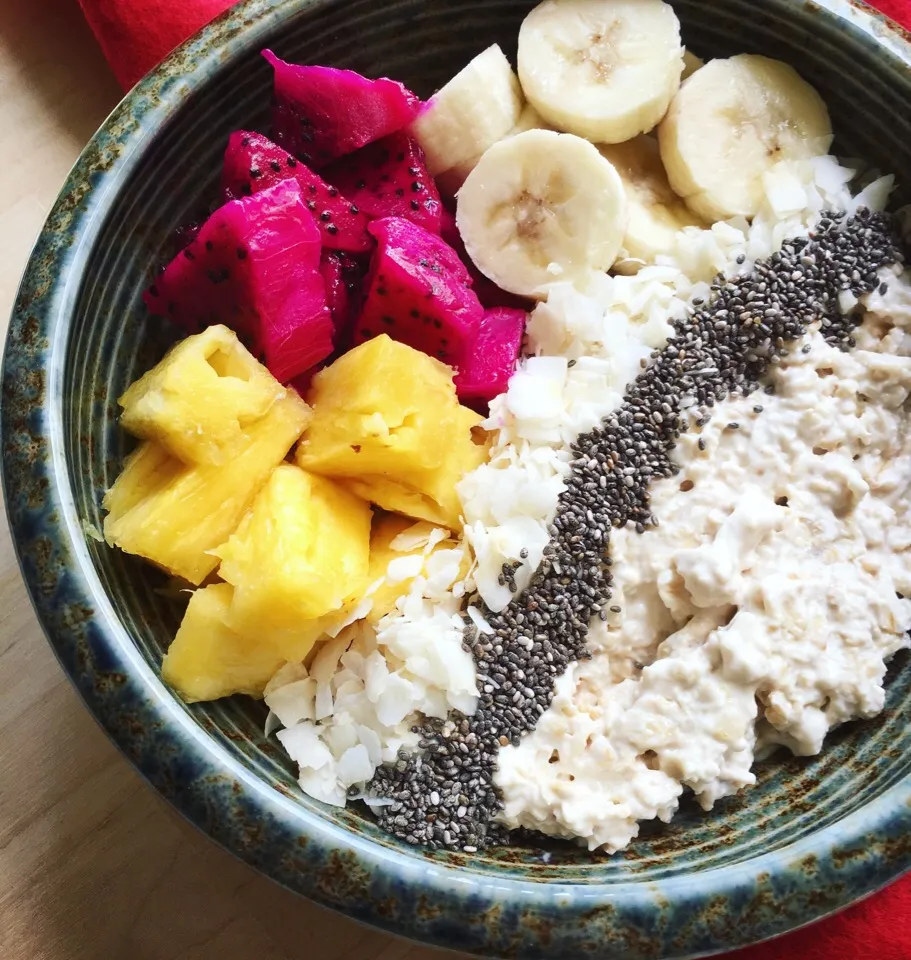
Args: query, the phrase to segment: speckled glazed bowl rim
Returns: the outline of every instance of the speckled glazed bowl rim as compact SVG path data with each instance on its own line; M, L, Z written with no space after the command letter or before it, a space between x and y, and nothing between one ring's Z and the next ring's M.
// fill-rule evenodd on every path
M76 163L37 242L20 289L5 350L2 421L6 504L23 575L39 618L52 645L88 705L116 743L162 794L214 839L282 884L379 927L442 946L459 946L458 916L501 915L499 932L471 949L513 956L568 956L561 929L586 930L606 950L628 939L617 934L622 927L633 929L649 940L669 909L694 921L683 925L671 948L674 957L705 956L777 934L812 921L880 888L911 867L908 846L894 841L911 831L911 777L902 781L844 819L775 852L727 867L658 881L600 884L531 882L432 864L354 835L320 818L259 779L214 741L173 698L140 655L105 594L88 554L65 463L62 390L66 346L83 267L107 212L117 202L118 187L188 92L209 83L228 60L260 46L286 18L322 0L249 0L208 26L139 83L114 111ZM822 15L841 18L861 42L875 46L906 66L911 65L909 36L872 11L847 0L819 0L808 5ZM95 673L117 678L115 683L88 683L73 662L76 633L96 652ZM153 758L162 752L180 752L195 772L192 784L165 775ZM326 878L333 864L359 877L358 903ZM37 377L37 401L23 424L21 407L10 399ZM725 912L744 918L738 926L712 934L711 912L723 901ZM139 703L135 724L125 724L111 704L114 698ZM304 858L286 862L261 852L283 848L307 851ZM391 915L379 906L390 899L416 906ZM253 827L258 841L240 841L238 823ZM748 919L758 898L765 902L761 922ZM45 492L40 506L30 496L36 485ZM205 790L219 791L219 802L208 803ZM659 936L654 949L669 949L667 939ZM811 896L824 877L824 896ZM72 616L75 609L92 611L86 618ZM23 430L34 442L22 445Z

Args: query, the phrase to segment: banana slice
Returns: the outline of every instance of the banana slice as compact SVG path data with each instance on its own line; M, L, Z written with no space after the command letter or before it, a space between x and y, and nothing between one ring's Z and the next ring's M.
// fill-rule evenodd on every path
M613 266L615 273L634 274L645 264L654 263L656 256L672 249L677 231L689 226L705 226L672 190L662 163L657 141L651 136L642 135L623 144L601 145L600 152L615 168L624 186L629 207L629 222L618 261Z
M481 272L506 291L525 296L544 296L543 285L559 280L584 281L594 272L604 272L614 263L628 225L627 201L619 174L591 143L573 135L532 129L497 143L486 151L459 191L456 220L468 253Z
M684 66L681 78L681 83L687 79L694 73L704 65L704 61L690 52L689 50L685 50L683 56L683 62Z
M520 28L518 48L518 72L526 98L550 125L596 142L619 143L652 129L663 117L679 85L683 62L679 23L671 7L660 0L546 0L531 11Z
M690 77L681 87L658 131L660 150L671 187L698 214L712 221L739 215L750 217L756 213L762 200L762 174L779 161L806 158L827 153L833 135L827 109L819 94L785 63L756 55L739 55L728 59L711 61Z
M446 196L454 197L470 173L480 160L481 153L468 161L457 165L441 174L437 178L438 189ZM549 129L543 119L531 105L526 105L523 109L516 124L506 135L503 139L507 139L531 129Z
M505 136L517 123L524 103L519 82L501 48L495 43L476 57L430 99L411 127L412 134L419 142L425 153L429 173L434 176L481 155L490 146Z

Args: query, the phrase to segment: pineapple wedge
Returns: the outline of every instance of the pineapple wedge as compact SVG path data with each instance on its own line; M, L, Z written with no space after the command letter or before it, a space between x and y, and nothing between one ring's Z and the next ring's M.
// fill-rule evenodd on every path
M140 438L156 441L177 459L190 464L225 464L241 452L247 439L246 429L255 421L263 417L286 392L274 377L239 342L234 332L222 325L215 325L176 344L157 365L128 388L119 401L123 409L120 421L125 430Z
M315 416L299 450L299 463L306 469L335 477L356 477L364 474L399 475L404 472L433 470L440 466L448 452L436 439L438 429L450 422L457 407L451 369L420 351L381 335L353 349L315 376L309 395Z
M179 629L163 660L161 677L188 702L212 700L236 694L261 697L268 681L285 661L269 643L263 643L262 633L242 634L230 628L227 622L235 588L225 583L217 583L194 592Z
M105 517L104 534L107 541L128 553L137 554L197 586L217 567L218 559L212 551L225 542L235 529L276 465L283 460L308 423L312 411L294 391L289 389L265 416L247 426L243 447L232 459L230 466L182 464L156 442L146 440L126 461L124 469L104 498Z
M486 447L475 442L471 432L483 418L458 404L450 367L383 334L353 349L315 377L310 395L314 408L314 419L296 453L296 462L306 470L346 480L351 490L387 510L457 529L461 508L454 487L464 474L486 460Z
M367 585L372 510L369 505L332 480L308 473L292 464L278 465L234 535L216 551L221 559L220 576L235 588L228 622L235 630L265 635L288 660L301 660L312 645L312 622L344 607L347 602L362 597Z
M458 407L452 422L438 432L438 441L450 451L449 455L436 470L422 472L404 473L397 477L377 475L365 475L345 481L352 491L388 511L423 520L458 531L461 525L461 504L455 488L463 477L486 461L488 454L488 443L476 443L471 432L483 419L469 408Z

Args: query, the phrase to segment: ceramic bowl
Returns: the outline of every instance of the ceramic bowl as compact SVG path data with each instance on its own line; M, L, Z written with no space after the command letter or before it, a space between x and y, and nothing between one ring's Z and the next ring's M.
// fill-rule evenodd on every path
M900 655L889 670L887 705L881 717L837 730L816 759L779 759L759 765L757 787L721 803L709 816L686 804L670 826L647 825L629 849L611 858L562 845L500 849L473 856L408 848L382 833L359 811L330 809L300 794L291 765L263 734L264 706L242 698L187 707L160 681L160 659L179 622L179 605L161 591L164 578L140 562L109 549L92 535L101 525L100 499L121 465L129 443L116 424L116 396L163 354L168 338L145 315L140 298L179 225L204 213L215 190L225 138L234 127L266 127L271 73L257 52L266 45L288 59L331 64L400 79L425 96L495 40L514 56L518 24L531 4L521 0L247 0L196 36L131 91L88 145L63 188L29 262L12 318L4 362L2 432L6 502L24 578L49 641L91 711L135 766L190 820L228 849L283 885L362 921L427 942L494 957L637 960L696 957L767 938L836 910L893 880L911 864L911 663ZM840 152L900 173L911 166L911 46L908 38L865 7L842 0L675 0L687 46L703 57L756 51L792 62L823 93L832 111Z

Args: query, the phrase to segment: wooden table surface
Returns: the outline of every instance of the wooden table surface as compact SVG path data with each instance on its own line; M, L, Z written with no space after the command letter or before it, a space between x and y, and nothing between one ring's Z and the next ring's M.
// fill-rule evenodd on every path
M63 675L41 633L22 585L5 520L0 521L0 960L382 960L443 960L456 954L424 948L367 929L286 892L241 864L182 821L139 777L101 732ZM18 280L32 243L69 168L87 140L119 98L119 91L74 0L0 0L0 314L4 331Z

